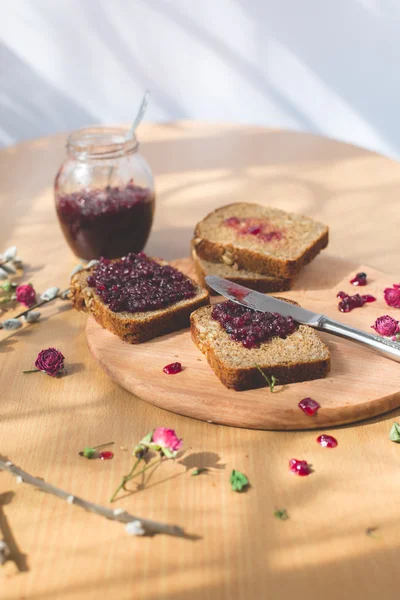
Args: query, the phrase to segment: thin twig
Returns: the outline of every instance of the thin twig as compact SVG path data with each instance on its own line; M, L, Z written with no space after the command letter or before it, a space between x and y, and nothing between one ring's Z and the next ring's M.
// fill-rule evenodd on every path
M61 297L61 295L69 291L69 287L67 289L59 293L48 300L45 299L29 307L14 317L12 318L18 319L24 316L28 313L35 309L40 307L56 299Z
M46 300L43 300L31 306L25 310L14 317L12 318L18 319L24 316L31 311L35 309L40 307L50 301Z
M17 478L17 482L23 482L33 486L45 492L49 493L65 500L70 504L74 504L88 511L112 520L127 524L128 523L137 522L138 527L143 531L143 535L165 534L177 537L182 537L195 539L194 536L187 535L181 527L158 522L138 517L120 509L113 510L83 499L32 476L15 465L5 457L0 455L0 470L6 470Z
M142 458L143 457L139 457L133 465L128 475L122 477L121 481L116 489L110 499L110 503L112 503L116 498L116 497L121 489L125 489L125 485L133 475L133 474Z

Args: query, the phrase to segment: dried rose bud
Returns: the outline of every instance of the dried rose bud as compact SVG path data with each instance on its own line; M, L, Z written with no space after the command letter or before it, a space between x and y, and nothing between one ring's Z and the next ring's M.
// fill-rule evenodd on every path
M21 285L17 286L16 291L16 298L18 302L23 304L29 308L36 303L36 293L31 283L26 285Z
M153 431L152 441L153 443L160 446L162 448L167 449L172 452L178 451L182 444L182 439L179 439L174 430L163 427L159 427Z
M35 367L39 370L51 376L55 376L64 369L64 357L61 352L53 348L48 348L40 352L35 362Z
M399 321L396 320L388 315L380 316L371 327L378 333L383 336L388 336L386 337L394 336L399 330Z
M400 284L393 284L393 288L386 288L384 291L384 297L387 304L392 307L396 308L400 308Z

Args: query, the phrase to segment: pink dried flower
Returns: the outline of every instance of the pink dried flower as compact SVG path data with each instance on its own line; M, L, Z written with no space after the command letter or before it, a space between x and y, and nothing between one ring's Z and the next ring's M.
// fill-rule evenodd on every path
M48 348L40 352L35 362L35 367L39 370L49 375L54 377L60 372L64 370L64 357L61 352L54 348Z
M400 308L400 284L393 284L393 288L386 288L384 291L384 297L387 304L392 307L396 308Z
M170 451L174 452L180 449L183 440L178 438L174 430L163 427L160 427L154 430L152 438L152 442L158 445L162 448L165 448Z
M16 298L18 302L23 304L29 308L36 303L36 293L31 283L26 285L21 285L17 286L16 291Z
M371 327L378 333L383 336L388 336L386 337L394 336L399 330L399 321L396 320L388 315L380 316Z

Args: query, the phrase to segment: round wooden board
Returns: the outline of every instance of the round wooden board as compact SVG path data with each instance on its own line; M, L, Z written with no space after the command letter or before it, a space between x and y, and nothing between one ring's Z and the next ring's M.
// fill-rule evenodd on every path
M130 345L101 327L91 316L87 323L86 334L90 350L103 369L121 386L147 402L175 413L209 422L245 428L282 430L324 428L366 419L384 413L400 405L400 365L358 345L333 336L320 335L331 351L332 367L328 378L278 387L273 394L268 388L239 392L225 388L208 365L206 359L192 342L189 330L184 330L138 345ZM307 308L367 331L378 316L389 313L396 317L396 309L389 309L383 299L383 289L392 284L392 276L324 254L303 270L292 291L278 294L293 299ZM370 284L363 290L376 296L378 301L346 314L338 312L336 294L339 289L355 294L358 290L349 284L350 277L360 270L367 272ZM315 417L307 417L298 407L299 400L310 395L322 406ZM162 370L165 365L179 360L184 368L180 374L167 376ZM175 261L176 266L194 278L192 262L188 258Z

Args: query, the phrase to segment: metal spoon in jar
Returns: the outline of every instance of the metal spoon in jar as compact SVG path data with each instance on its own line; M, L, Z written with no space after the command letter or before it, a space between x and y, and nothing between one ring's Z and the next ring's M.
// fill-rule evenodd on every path
M147 108L150 95L150 91L146 90L141 104L138 111L137 115L130 128L126 135L126 139L128 140L135 132L137 128L142 120Z
M148 104L150 95L150 91L146 90L140 106L135 119L132 124L125 136L125 140L127 141L132 138L137 128L141 122L146 111ZM115 167L111 166L108 172L108 176L107 187L109 188L111 185L111 181L113 177Z

